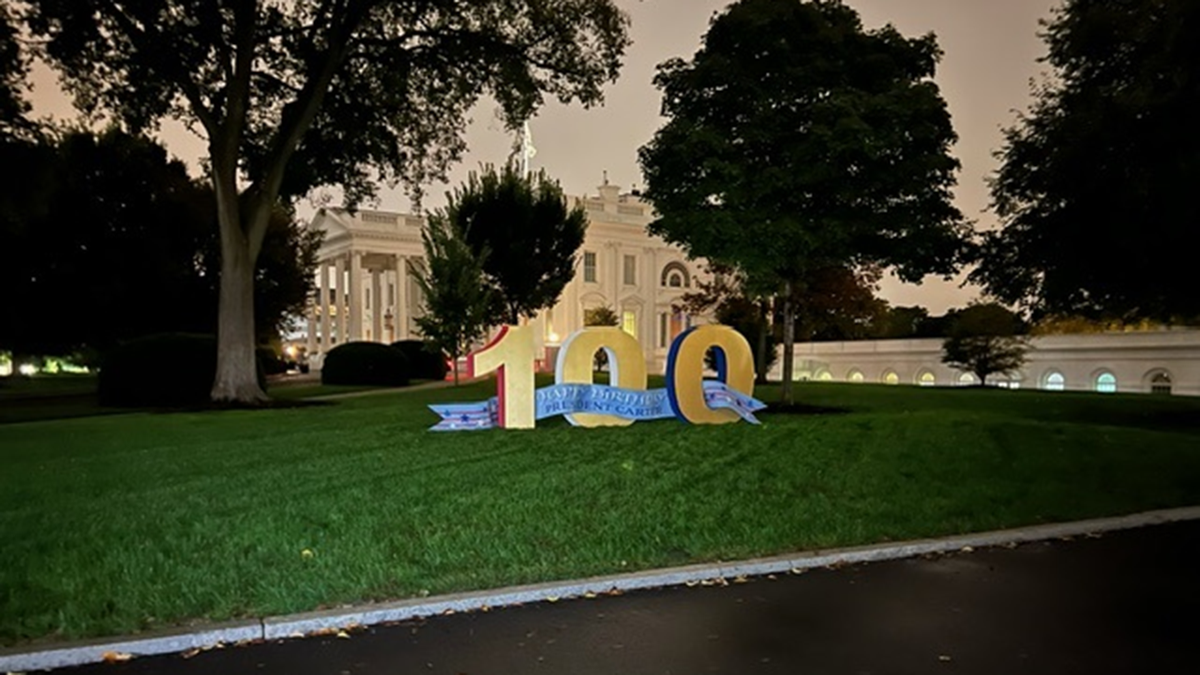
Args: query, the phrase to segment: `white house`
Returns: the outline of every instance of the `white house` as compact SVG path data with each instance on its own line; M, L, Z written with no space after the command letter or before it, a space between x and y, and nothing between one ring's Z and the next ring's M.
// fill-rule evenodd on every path
M688 261L680 249L645 231L652 218L652 207L634 194L621 194L617 185L601 184L596 196L568 197L570 205L583 205L589 221L584 242L578 255L576 275L565 289L558 304L531 320L544 347L554 347L571 332L583 327L584 310L604 306L612 308L621 320L621 327L641 343L650 373L662 372L670 342L695 319L676 309L682 295L694 289L698 278L705 274L702 261ZM318 255L317 294L310 308L305 339L313 364L319 366L321 355L340 343L358 340L388 342L420 336L415 319L423 310L420 288L407 272L409 262L423 258L421 238L422 217L391 212L322 208L309 226L326 234Z

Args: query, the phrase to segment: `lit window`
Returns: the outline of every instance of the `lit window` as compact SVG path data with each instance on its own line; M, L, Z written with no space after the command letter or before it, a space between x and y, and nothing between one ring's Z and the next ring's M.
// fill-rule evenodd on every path
M596 254L593 252L584 252L584 282L593 282L593 283L597 281L597 267Z
M626 285L636 285L636 257L633 255L623 255L623 283Z
M1113 393L1117 391L1117 382L1116 378L1112 373L1104 372L1099 375L1096 379L1095 386L1096 391L1104 393Z
M919 376L918 383L921 386L928 387L936 385L936 378L932 372L926 371Z
M848 382L862 383L865 379L864 375L861 371L857 370L852 370L847 377Z
M831 372L827 370L822 370L818 372L816 379L819 381L826 381L824 382L832 381L833 377Z
M972 386L977 383L977 379L973 374L969 373L962 373L958 378L958 384L961 386Z
M1063 391L1065 388L1065 378L1060 372L1051 372L1045 377L1043 389L1051 391Z
M630 335L636 337L637 335L637 325L635 312L627 310L622 313L622 329Z
M900 379L897 373L890 371L884 375L883 382L890 385L895 385L899 384Z

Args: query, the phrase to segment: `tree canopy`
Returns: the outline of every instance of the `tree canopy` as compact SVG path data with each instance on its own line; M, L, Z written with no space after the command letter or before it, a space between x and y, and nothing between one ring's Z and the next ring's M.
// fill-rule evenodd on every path
M461 155L467 111L483 93L500 103L506 122L514 128L550 95L563 102L599 103L603 84L615 79L627 41L627 17L609 0L439 0L296 0L290 3L261 0L164 0L160 2L115 2L108 0L21 0L30 34L44 41L43 55L58 69L82 110L107 113L135 132L152 127L165 117L181 119L205 137L222 241L219 352L213 399L252 403L265 398L254 377L252 272L276 202L322 185L340 185L351 202L373 193L379 181L402 181L416 193L427 179L443 177L446 167Z
M1039 314L1075 314L1096 318L1200 318L1200 295L1195 293L1195 236L1200 223L1200 201L1195 198L1195 186L1200 184L1200 126L1195 122L1200 105L1200 4L1190 0L1068 0L1043 27L1054 79L1037 89L1031 109L1006 131L1000 167L991 184L994 211L1001 217L1002 230L985 235L979 266L970 278L1007 303L1022 303Z
M123 340L158 332L215 333L217 314L218 241L211 187L190 178L184 166L154 142L112 129L98 135L75 130L52 138L0 145L0 163L27 168L14 177L17 192L0 213L0 249L21 255L8 255L0 271L0 283L10 291L8 310L0 324L0 344L19 353L61 355L83 351L96 355ZM257 344L276 337L286 318L302 313L310 291L318 238L302 230L285 208L274 212L256 268Z
M471 344L483 337L490 325L495 304L493 287L485 281L484 268L488 255L487 251L474 252L453 220L444 211L430 215L422 231L422 241L425 254L424 262L410 263L410 273L423 291L424 313L416 321L425 339L449 355L454 363L454 381L457 386L459 380L457 359L467 352Z
M977 303L957 312L950 321L949 335L943 343L942 361L952 367L974 374L980 386L985 385L988 375L1009 373L1023 366L1029 346L1027 339L1022 335L1026 328L1018 315L995 303Z
M582 207L569 208L560 187L542 172L524 176L514 164L510 163L499 169L488 165L480 173L470 172L467 183L450 194L446 213L477 254L487 253L483 266L487 280L493 286L496 305L493 312L493 323L516 324L521 317L532 317L540 310L554 306L566 285L575 275L576 254L583 242L588 219Z
M30 108L29 102L24 98L25 81L28 71L28 56L21 48L18 38L18 27L9 6L0 6L0 140L29 131L32 127L27 118Z
M907 39L891 26L865 31L855 11L838 1L788 2L740 0L713 19L699 51L688 61L673 59L661 64L654 82L663 92L663 114L669 119L639 154L649 197L660 215L650 230L682 245L689 253L737 267L758 284L773 284L784 299L784 401L790 403L793 335L790 296L811 269L876 263L894 267L902 279L917 280L927 273L951 274L961 262L967 230L950 198L958 163L948 152L955 138L946 106L932 78L940 53L933 35Z

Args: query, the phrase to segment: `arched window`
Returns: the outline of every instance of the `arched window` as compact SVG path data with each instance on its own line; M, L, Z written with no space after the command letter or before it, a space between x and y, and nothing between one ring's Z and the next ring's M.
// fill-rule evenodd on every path
M854 369L848 373L847 377L847 381L855 383L861 383L865 381L864 374L860 370Z
M1095 391L1105 393L1113 393L1117 391L1117 378L1110 372L1105 371L1099 374L1095 380Z
M936 376L930 371L924 371L919 375L917 383L920 386L927 387L936 386Z
M957 382L959 386L974 386L977 382L977 378L971 373L964 372L959 375Z
M887 371L883 377L883 383L890 385L895 385L899 384L900 379L897 373L893 371Z
M677 261L673 261L664 266L661 277L661 285L665 287L676 288L686 288L690 287L690 275L686 266Z
M1169 374L1164 371L1159 371L1151 376L1150 381L1150 389L1151 393L1169 395L1172 393L1172 380Z
M826 369L821 369L817 374L816 378L818 381L827 382L832 381L833 377L831 372Z
M1065 388L1065 378L1060 372L1054 371L1050 371L1043 379L1043 389L1050 391L1063 391Z

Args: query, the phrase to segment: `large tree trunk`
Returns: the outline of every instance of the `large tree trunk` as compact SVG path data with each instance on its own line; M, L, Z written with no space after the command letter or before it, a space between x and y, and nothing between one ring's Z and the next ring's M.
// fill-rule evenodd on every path
M218 344L217 369L211 396L214 401L255 404L267 401L267 396L258 383L255 350L255 322L253 281L255 265L244 237L238 232L227 234L223 225L218 324Z
M767 352L768 342L767 337L771 327L767 303L764 299L758 303L760 312L760 324L756 342L756 384L763 384L767 383L767 375L768 363Z
M783 353L781 393L781 403L787 407L794 403L793 386L794 352L793 354L795 320L792 299L793 286L791 280L784 283L783 306Z

